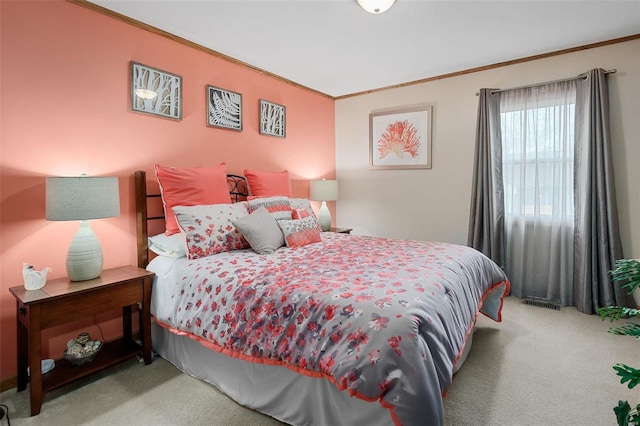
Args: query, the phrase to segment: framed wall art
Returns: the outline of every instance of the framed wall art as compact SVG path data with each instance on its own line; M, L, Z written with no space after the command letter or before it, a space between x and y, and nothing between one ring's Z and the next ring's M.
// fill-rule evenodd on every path
M267 135L285 138L286 136L286 111L284 106L260 99L260 120L259 133Z
M240 131L242 130L242 95L238 93L219 88L209 85L206 86L207 102L207 126Z
M177 120L181 120L182 116L182 77L178 75L173 74L138 63L131 61L131 107L133 111L164 117Z
M431 157L432 109L431 104L417 107L405 108L388 111L371 113L369 117L370 144L369 149L370 169L430 169L432 164Z

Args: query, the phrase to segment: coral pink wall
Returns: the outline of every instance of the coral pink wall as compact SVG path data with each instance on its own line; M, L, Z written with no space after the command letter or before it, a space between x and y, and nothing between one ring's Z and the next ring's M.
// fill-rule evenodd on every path
M335 176L334 107L333 100L215 57L85 8L63 1L0 1L1 60L1 109L0 312L0 380L16 375L16 330L15 301L7 288L22 284L21 267L25 260L39 268L52 266L51 278L65 276L66 251L78 224L44 220L45 176L86 174L119 176L122 214L115 218L93 221L92 226L102 244L105 267L136 263L133 174L136 169L152 170L155 163L178 166L201 166L226 162L228 171L242 174L243 168L278 171L286 168L291 172L295 196L308 197L308 179ZM129 64L131 60L180 75L183 79L183 120L175 121L132 112L129 107ZM243 94L243 132L205 127L205 87L207 83ZM105 339L117 338L121 329L118 312L112 312L46 331L43 335L43 357L60 358L66 341L81 331L89 331L94 338L100 336L99 324ZM261 98L286 106L287 119L286 140L258 134L258 103Z

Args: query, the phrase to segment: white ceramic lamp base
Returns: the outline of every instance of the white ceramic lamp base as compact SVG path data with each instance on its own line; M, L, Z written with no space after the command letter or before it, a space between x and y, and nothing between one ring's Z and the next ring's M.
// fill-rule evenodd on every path
M328 231L331 227L331 215L325 201L322 202L318 215L318 221L321 227L322 231Z
M95 278L99 276L103 267L103 257L100 244L95 234L89 225L88 221L80 221L80 227L73 238L67 254L66 267L68 276L71 281L83 281Z

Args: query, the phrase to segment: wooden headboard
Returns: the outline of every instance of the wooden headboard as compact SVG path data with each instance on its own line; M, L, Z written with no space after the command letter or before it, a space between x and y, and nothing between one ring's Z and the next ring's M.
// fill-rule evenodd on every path
M135 171L135 192L136 214L137 244L137 262L139 267L146 268L149 261L149 252L148 245L149 227L150 223L156 222L156 228L160 227L164 230L164 211L162 207L162 201L159 188L149 191L147 185L146 172L142 170ZM247 200L248 192L248 187L246 179L243 176L228 174L227 181L232 203L243 201ZM151 209L153 214L148 214Z

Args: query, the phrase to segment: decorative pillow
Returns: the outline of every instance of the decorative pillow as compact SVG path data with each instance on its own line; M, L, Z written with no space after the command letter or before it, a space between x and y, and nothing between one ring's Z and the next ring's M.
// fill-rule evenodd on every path
M298 247L321 241L320 230L317 222L314 217L309 216L308 218L293 220L282 220L278 221L278 224L282 230L287 247Z
M233 225L240 231L253 250L259 254L264 255L271 254L284 245L285 243L283 234L275 218L269 213L265 207L260 207L249 215L236 220L232 221Z
M244 174L249 184L251 195L258 197L282 196L291 197L292 195L292 191L288 171L284 170L281 172L264 172L245 169Z
M310 213L308 214L316 219L316 215L313 209L309 200L308 199L300 198L290 198L289 201L290 205L292 209L303 209Z
M169 236L163 233L154 236L148 237L148 246L150 250L159 255L174 258L178 258L186 256L185 234L180 233Z
M248 215L246 201L232 204L221 204L201 206L175 206L173 210L180 228L186 233L186 239L187 255L189 259L195 259L229 251L247 248L249 245L237 228L233 225L233 221Z
M218 166L197 168L186 168L166 167L156 164L155 169L164 206L166 235L176 234L180 231L174 215L173 206L185 206L206 205L217 204L227 204L231 203L226 176L226 167L223 163Z
M310 214L306 209L300 208L298 209L292 209L292 219L302 219L310 216Z
M275 220L288 219L292 219L292 209L289 203L289 198L278 196L262 198L251 196L248 199L248 209L250 214L262 207L266 208L267 211L273 215Z

